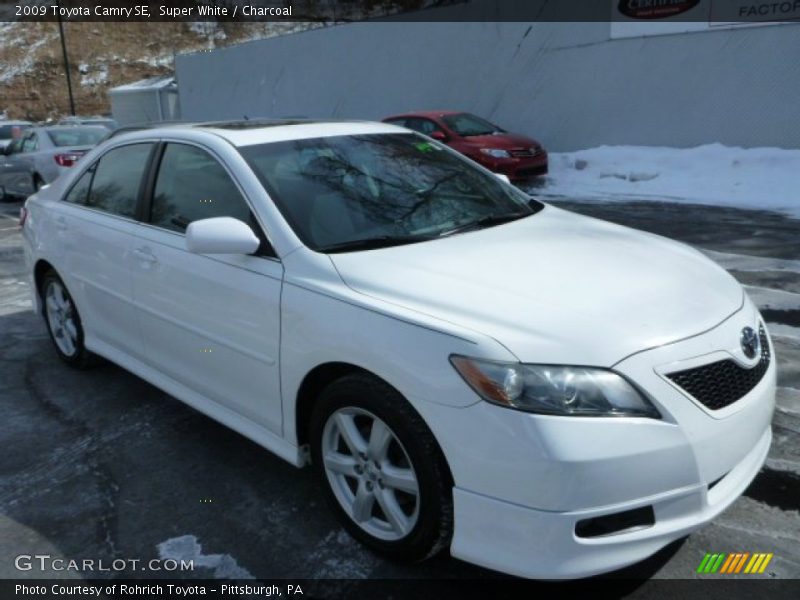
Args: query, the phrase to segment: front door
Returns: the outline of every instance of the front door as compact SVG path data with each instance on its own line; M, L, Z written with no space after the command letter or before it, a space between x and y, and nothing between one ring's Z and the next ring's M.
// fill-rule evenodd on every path
M282 426L278 363L280 324L280 298L283 273L282 264L272 254L244 196L226 168L206 149L191 144L168 143L164 148L155 180L149 214L135 232L132 246L134 294L138 308L147 361L159 371L208 400L280 435ZM228 215L246 222L264 242L258 255L197 255L185 250L185 229L193 220Z

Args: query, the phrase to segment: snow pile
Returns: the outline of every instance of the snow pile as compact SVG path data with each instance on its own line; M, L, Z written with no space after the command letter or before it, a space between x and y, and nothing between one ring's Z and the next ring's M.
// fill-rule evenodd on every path
M25 56L15 64L10 64L0 63L0 84L7 84L17 77L32 72L34 68L39 48L46 45L56 38L57 34L52 33L43 36L36 41L27 45ZM18 31L14 28L8 27L17 23L6 23L0 31L0 46L7 46L18 45L24 41L21 37L10 38L9 34Z
M776 210L800 215L800 151L774 148L742 148L711 144L688 149L630 146L606 146L569 153L551 153L550 158L550 173L542 186L531 191L537 195L610 200L625 200L644 199Z
M79 71L81 74L80 85L86 87L91 87L99 85L107 85L109 76L108 67L107 65L99 65L93 68L84 62L79 65Z

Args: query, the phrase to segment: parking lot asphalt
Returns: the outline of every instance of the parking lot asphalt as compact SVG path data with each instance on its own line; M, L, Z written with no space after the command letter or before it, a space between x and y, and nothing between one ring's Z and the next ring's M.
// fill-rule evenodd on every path
M298 471L253 443L110 363L79 373L59 362L41 319L30 311L17 216L20 203L0 203L0 486L0 578L35 577L77 577L76 573L16 571L13 558L20 554L49 554L55 557L101 559L195 558L196 571L175 574L182 577L343 578L483 578L497 575L443 555L420 565L396 565L374 556L348 537L324 505L320 488L309 470ZM762 310L774 337L779 366L779 397L774 422L774 441L766 466L741 498L709 526L637 565L614 575L639 578L695 578L695 570L706 552L774 552L764 578L800 578L800 220L768 212L644 202L609 203L572 201L556 203L561 207L686 241L710 255L742 282ZM160 574L129 569L115 576L148 577Z

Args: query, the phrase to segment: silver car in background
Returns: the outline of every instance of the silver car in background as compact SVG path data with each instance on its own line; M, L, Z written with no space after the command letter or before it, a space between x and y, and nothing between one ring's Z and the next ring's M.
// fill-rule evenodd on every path
M33 124L27 121L13 120L0 120L0 151L6 148L12 141L23 133L26 129L30 128Z
M109 134L109 130L102 126L72 126L61 126L32 127L24 131L21 137L17 137L5 148L0 156L0 186L7 197L26 197L53 181L63 172L71 168L81 157Z
M93 125L102 126L111 131L118 129L119 125L114 119L106 117L96 116L89 117L69 116L58 121L57 125L67 125L71 126L82 125Z

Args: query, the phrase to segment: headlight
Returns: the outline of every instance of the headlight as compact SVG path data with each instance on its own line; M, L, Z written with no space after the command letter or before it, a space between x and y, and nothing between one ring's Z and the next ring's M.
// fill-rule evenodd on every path
M481 153L497 158L508 158L511 156L510 153L504 150L500 149L483 148L479 150Z
M495 404L533 413L570 416L632 416L660 418L658 410L635 388L625 379L611 370L581 367L521 364L488 361L453 355L450 359L454 367L476 393L485 400Z

